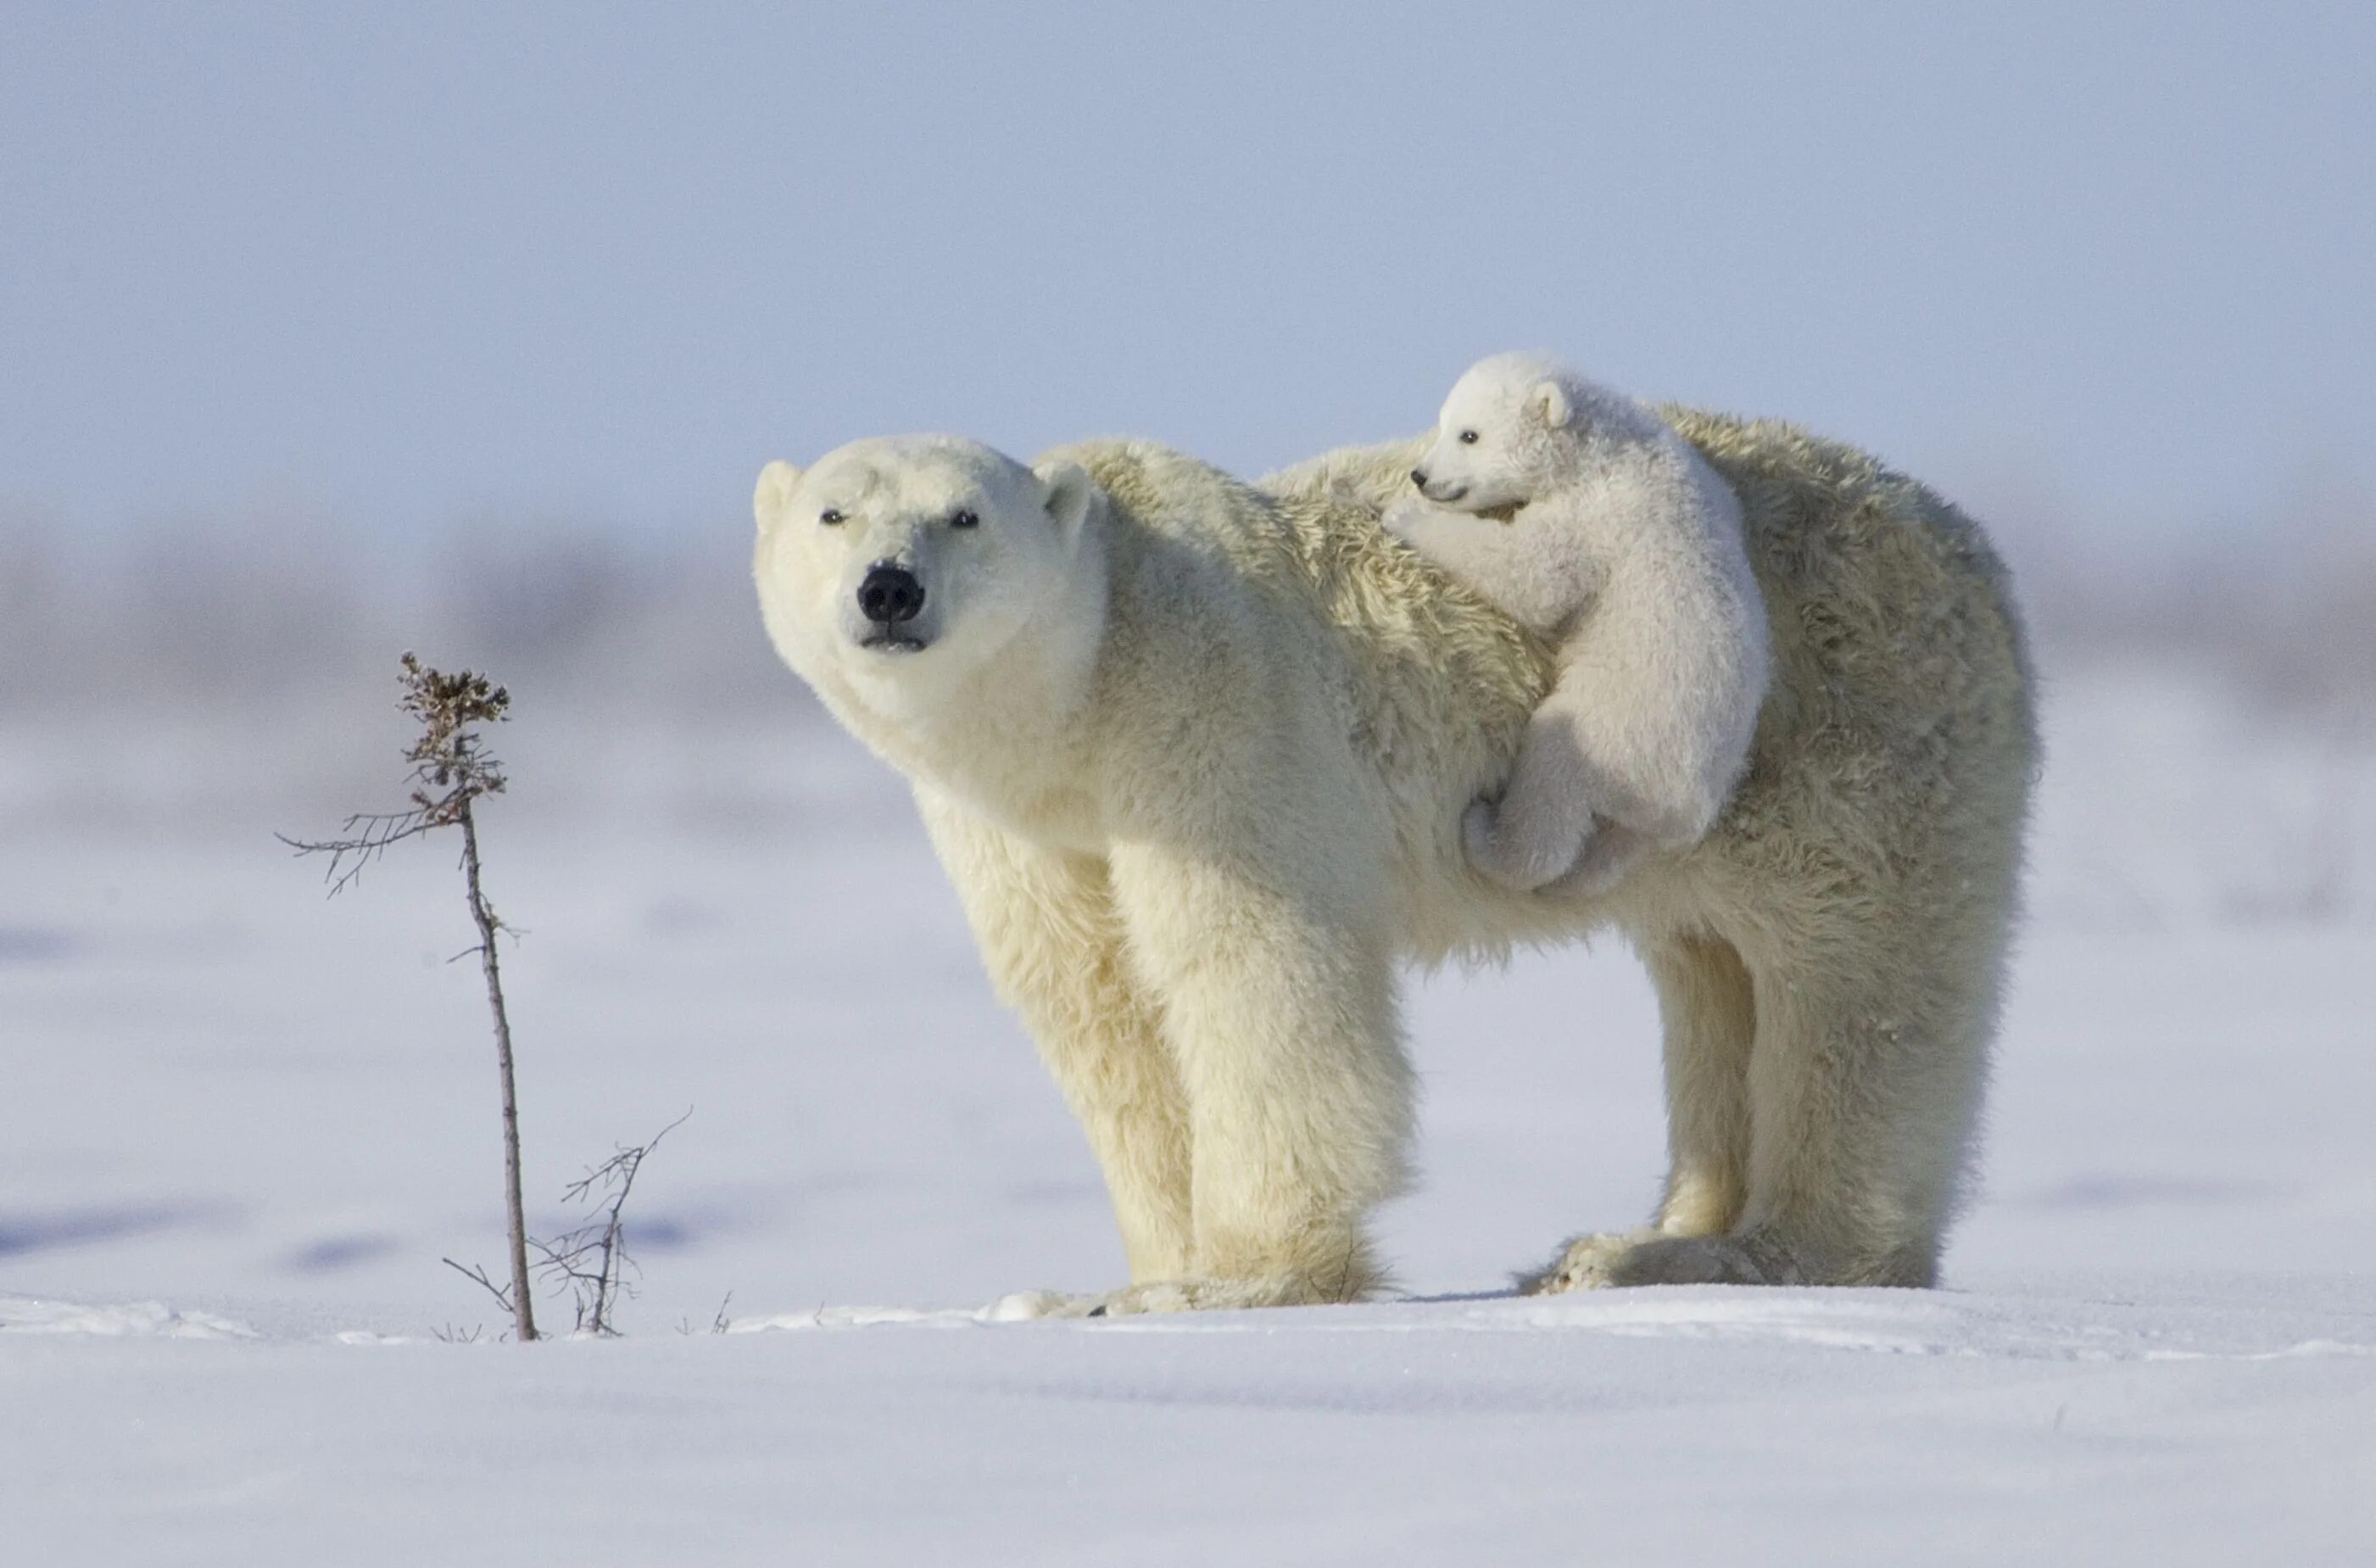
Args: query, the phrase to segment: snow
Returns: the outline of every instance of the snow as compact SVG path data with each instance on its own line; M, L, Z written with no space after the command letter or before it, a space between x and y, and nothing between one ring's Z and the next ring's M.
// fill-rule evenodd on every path
M0 1332L118 1336L147 1336L177 1338L254 1338L255 1331L244 1324L211 1313L176 1311L154 1301L97 1306L0 1295Z
M626 1218L645 1273L619 1340L499 1345L489 1301L438 1260L498 1261L494 1075L458 889L437 849L392 859L336 901L267 833L325 829L362 800L338 766L302 765L324 732L391 760L399 734L272 722L168 730L105 712L0 728L0 1558L13 1563L1540 1562L2340 1562L2376 1559L2376 1029L2364 982L2376 951L2376 767L2319 731L2179 675L2129 672L2056 686L2032 897L1992 1092L1985 1183L1934 1292L1669 1289L1529 1301L1504 1292L1564 1234L1637 1219L1657 1186L1663 1135L1651 997L1634 962L1612 944L1413 983L1411 1026L1427 1087L1423 1188L1384 1219L1407 1295L1362 1307L1083 1322L1022 1321L1025 1291L1109 1287L1123 1265L1090 1159L1014 1022L997 1009L898 784L787 693L782 715L694 731L639 715L524 715L503 737L517 784L486 821L491 894L526 938L508 954L535 1230L565 1226L559 1190L588 1165L694 1109L643 1171Z

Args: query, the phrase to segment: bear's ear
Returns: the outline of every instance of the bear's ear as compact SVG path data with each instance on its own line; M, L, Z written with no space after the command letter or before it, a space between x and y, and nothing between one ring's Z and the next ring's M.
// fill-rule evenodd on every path
M1547 379L1538 383L1529 392L1528 408L1541 418L1548 429L1562 429L1568 425L1574 414L1566 391L1555 381Z
M778 460L768 463L759 475L754 496L754 512L757 526L763 530L780 517L802 477L802 470L786 461Z
M1077 532L1097 490L1094 481L1084 468L1069 460L1058 459L1037 466L1034 471L1047 491L1045 506L1063 535L1069 538Z

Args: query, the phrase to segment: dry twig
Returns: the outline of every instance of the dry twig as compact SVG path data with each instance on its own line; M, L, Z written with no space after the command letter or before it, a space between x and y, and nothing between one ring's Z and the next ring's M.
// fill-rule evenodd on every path
M564 1282L574 1293L577 1332L607 1336L617 1335L614 1315L619 1301L636 1295L634 1281L642 1272L626 1248L624 1210L644 1159L693 1112L689 1110L641 1146L617 1146L615 1153L564 1190L564 1202L590 1205L598 1210L594 1220L549 1241L531 1238L529 1242L542 1256L536 1268L549 1278Z

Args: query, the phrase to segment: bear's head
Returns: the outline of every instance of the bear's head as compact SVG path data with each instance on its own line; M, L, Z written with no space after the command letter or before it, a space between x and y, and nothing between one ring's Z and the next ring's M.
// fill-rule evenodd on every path
M754 575L769 635L785 660L814 687L833 685L907 707L958 688L1065 592L1096 490L1085 469L1062 460L1036 471L978 442L950 435L867 439L842 446L803 471L779 460L765 468L756 485Z
M1575 445L1573 427L1579 415L1576 378L1555 360L1534 354L1508 353L1482 360L1460 377L1442 407L1435 440L1409 477L1423 495L1440 506L1471 514L1523 505L1557 484Z

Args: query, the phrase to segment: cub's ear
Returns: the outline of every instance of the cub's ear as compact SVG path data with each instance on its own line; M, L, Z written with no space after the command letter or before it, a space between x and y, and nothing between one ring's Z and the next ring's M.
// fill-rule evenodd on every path
M786 461L777 460L766 465L758 478L754 497L754 512L756 525L764 530L780 517L802 477L802 470Z
M1045 506L1063 535L1069 537L1077 533L1098 488L1087 470L1073 461L1057 459L1036 466L1034 471L1047 491Z
M1539 382L1531 389L1528 398L1528 407L1541 418L1547 428L1559 429L1568 426L1573 415L1571 403L1563 388L1555 381L1546 379Z

